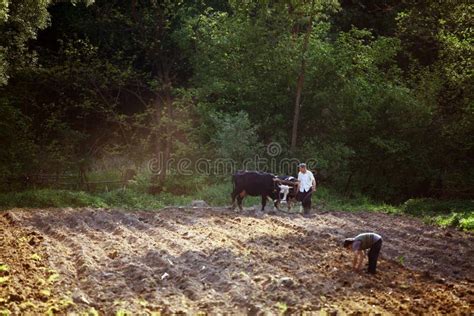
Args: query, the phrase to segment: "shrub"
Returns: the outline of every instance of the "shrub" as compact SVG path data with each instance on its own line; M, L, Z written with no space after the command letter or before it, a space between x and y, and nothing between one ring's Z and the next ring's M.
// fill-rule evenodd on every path
M424 199L411 199L402 204L402 210L406 213L414 215L422 215L428 213L435 213L446 214L459 212L462 213L468 213L474 211L474 201L470 200L446 200Z
M465 230L474 230L474 201L470 200L446 200L424 199L411 199L402 204L402 209L405 213L425 218L430 223L436 223L441 226L448 227L448 226L461 228Z

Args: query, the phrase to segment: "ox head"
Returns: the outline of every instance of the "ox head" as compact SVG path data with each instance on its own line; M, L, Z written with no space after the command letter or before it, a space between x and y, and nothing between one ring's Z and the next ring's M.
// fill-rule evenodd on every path
M290 192L290 186L288 185L279 184L278 186L280 190L279 192L281 200L281 203L287 203L287 199L288 195Z

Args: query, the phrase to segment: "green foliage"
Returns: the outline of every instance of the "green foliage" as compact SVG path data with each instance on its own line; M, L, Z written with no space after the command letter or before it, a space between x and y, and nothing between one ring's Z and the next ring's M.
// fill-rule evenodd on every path
M132 182L129 182L128 187L134 191L138 192L139 193L147 193L149 192L152 175L150 171L146 169L147 170L142 170L137 173Z
M162 200L152 195L146 194L142 194L129 190L116 190L110 192L102 193L97 195L97 199L107 207L120 207L128 209L157 209L161 208L166 204Z
M474 170L471 158L474 154L474 126L472 64L472 20L474 6L464 1L403 2L388 0L375 4L370 1L199 1L84 1L0 1L0 143L0 189L18 190L6 181L35 173L84 173L91 180L111 181L119 178L118 172L106 175L103 168L95 168L99 161L115 161L114 170L132 166L139 170L153 157L162 154L165 160L184 158L232 159L238 162L261 153L262 145L277 141L283 148L280 158L317 159L319 172L325 184L354 199L357 205L372 205L362 197L398 204L412 197L442 196L449 198L469 198L473 196ZM189 194L209 185L214 180L193 176L181 178L174 169L152 175L142 171L129 188L144 195L152 182L164 196ZM36 196L31 192L25 195L38 205L87 204L115 203L127 205L124 195L114 192L96 202L93 197L67 194L64 200L48 193ZM297 150L289 154L289 143L298 78L301 73L302 59L305 66ZM144 197L132 202L144 207L156 205ZM452 222L471 223L466 218L453 216ZM346 204L336 196L335 203Z
M37 33L50 25L50 16L47 9L51 2L50 0L17 0L13 1L7 0L0 0L0 34L3 34L0 38L0 86L6 83L11 74L23 68L34 67L36 64L36 55L32 52L28 50L28 42L33 39L37 39ZM83 2L87 5L93 4L93 0L73 0L72 3Z
M403 266L405 262L405 257L401 255L402 256L399 256L396 258L399 264Z
M11 269L10 268L8 265L4 264L0 264L0 274L7 272Z
M206 201L209 205L214 206L230 205L230 198L231 200L230 194L232 191L232 185L230 181L224 181L219 183L218 183L205 187L200 188L200 189L196 195L196 198ZM245 199L244 198L244 202L249 199L249 197Z
M465 230L470 231L474 231L474 216L473 212L470 213L466 215L468 216L462 216L462 217L459 221L460 227Z
M4 23L5 22L8 20L8 12L9 0L1 0L0 3L0 22Z
M116 311L115 315L118 316L128 316L132 314L126 310L122 309L120 309Z
M284 302L277 302L275 305L275 306L278 310L280 315L284 315L285 313L288 309L288 305Z
M432 118L430 109L416 99L409 87L402 83L401 70L396 63L396 57L401 48L399 39L383 37L374 38L370 31L354 29L334 35L335 41L328 40L329 26L324 22L319 22L314 28L306 58L307 66L301 121L302 147L297 153L303 157L319 158L321 166L333 184L344 186L348 182L350 188L360 189L376 198L399 201L408 192L416 189L429 173L422 161L426 153L418 148L424 135L419 133L419 128L429 124ZM300 61L298 55L301 43L283 21L292 20L283 12L258 15L253 19L241 12L231 16L226 13L209 11L199 17L199 25L190 36L196 42L197 52L192 58L196 72L193 80L199 97L208 109L213 107L231 114L237 109L243 109L249 113L252 121L259 124L258 134L264 139L273 139L285 144L285 135L279 131L290 130L291 104L294 95L295 81ZM412 186L407 186L405 178L412 175L417 170Z
M31 255L30 258L31 260L36 261L41 261L42 259L43 258L39 255L35 253Z
M448 214L437 215L433 217L427 216L425 217L428 222L437 224L444 227L458 227L464 230L469 231L474 231L474 211L469 212L457 213L456 212Z
M33 141L30 129L30 123L29 118L22 114L20 110L7 104L5 99L0 98L0 116L2 119L0 122L0 142L2 145L2 149L0 152L0 181L5 180L6 177L18 175L22 174L30 170L35 165L35 161L33 153L37 148Z
M43 190L27 191L19 193L6 193L0 194L0 209L7 209L15 207L82 207L121 208L135 210L158 210L166 206L189 206L192 200L203 200L212 206L223 206L230 205L230 194L232 187L230 182L219 181L213 184L202 184L186 194L178 195L165 192L155 195L139 192L132 189L124 190L118 190L102 193L90 193L60 190ZM440 201L429 199L413 199L400 206L391 205L374 201L364 196L346 197L342 196L335 191L324 187L319 187L314 197L317 209L354 212L361 211L383 212L395 214L403 213L422 218L428 222L442 226L448 226L460 228L469 231L474 231L474 207L473 202L460 200L452 201ZM245 197L243 206L248 207L260 204L260 197Z
M201 188L207 185L205 177L201 176L191 175L187 176L181 175L176 175L178 176L170 175L166 180L161 187L163 192L172 194L177 195L181 195L188 194L191 192L195 192Z
M196 71L192 80L202 106L230 113L236 113L243 110L247 112L253 123L258 123L259 127L258 132L263 138L283 132L279 129L275 130L273 126L288 127L287 115L291 115L291 108L287 106L291 102L290 85L294 84L294 76L298 61L296 55L299 41L289 46L291 39L286 22L287 18L278 11L266 20L265 16L260 19L252 19L248 16L241 14L230 15L225 12L218 12L210 10L189 22L188 28L193 32L189 32L190 42L197 48L192 53L191 60ZM272 30L267 29L271 24Z
M107 169L105 170L95 170L87 173L88 180L93 182L96 181L120 181L122 177L122 173L119 170L115 169Z
M428 223L446 227L453 227L462 229L468 231L473 231L474 217L474 202L470 200L447 200L447 201L431 199L411 199L399 206L374 201L364 196L360 196L346 197L342 196L335 191L319 187L315 195L316 203L320 208L327 210L360 211L367 211L382 212L394 214L409 214L423 219Z
M52 283L56 282L60 279L60 275L58 273L54 273L50 275L47 280L48 283Z
M405 8L398 16L398 34L403 48L402 52L410 63L410 81L419 99L430 110L433 122L424 132L424 156L431 158L425 167L427 178L436 179L436 193L450 197L461 197L472 196L472 183L473 166L466 157L472 155L474 144L470 136L474 131L474 118L472 108L473 90L472 70L473 66L472 47L473 30L470 26L474 13L474 6L463 1L445 2L419 2Z
M433 222L443 226L459 227L466 230L473 230L474 216L474 201L470 200L446 200L424 199L410 199L403 204L401 208L403 212L420 217L426 218L428 222Z
M474 201L468 200L438 200L426 198L424 199L411 199L407 201L403 204L403 208L404 212L415 215L419 214L428 213L443 213L447 214L453 212L470 212L474 211Z
M122 190L120 189L108 192L98 193L89 193L77 191L42 189L42 190L25 191L17 193L0 193L0 209L7 209L15 207L29 207L33 208L48 207L83 207L87 206L103 208L114 207L129 209L137 209L148 210L159 209L169 205L189 205L193 198L192 196L179 196L164 192L158 195L153 195L145 193L141 193L131 190Z
M0 38L1 57L0 62L0 85L5 84L11 72L10 68L17 69L25 66L29 63L34 61L34 55L28 53L27 42L36 37L38 31L47 27L49 22L49 15L47 11L49 1L45 0L23 1L24 0L12 1L6 1L2 0L0 3L0 34L3 34Z
M398 213L400 209L396 206L380 202L374 201L366 196L361 195L350 197L346 197L341 195L334 190L329 189L325 187L319 187L314 195L316 202L321 208L329 210L339 210L352 212L363 211L383 212L390 213Z
M217 153L217 157L227 159L231 159L237 162L241 163L247 158L251 158L259 152L259 147L263 147L258 141L256 130L258 129L250 121L248 115L246 112L241 111L235 114L215 114L213 118L216 130L214 141L216 145Z
M84 192L78 192L44 189L46 190L37 190L20 192L0 193L0 205L2 208L23 207L71 207L90 206L103 207L105 206L101 200Z
M90 316L99 316L99 312L93 307L92 307L87 311L87 315Z

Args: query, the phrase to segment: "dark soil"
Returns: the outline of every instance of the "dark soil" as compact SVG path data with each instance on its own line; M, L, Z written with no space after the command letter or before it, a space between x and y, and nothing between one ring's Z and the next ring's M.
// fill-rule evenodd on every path
M61 209L15 209L0 213L0 264L8 265L9 271L0 274L7 277L0 285L0 313L7 310L14 314L33 314L54 311L59 313L97 311L102 315L125 311L136 313L234 313L241 314L315 312L323 310L330 314L344 313L403 314L470 314L474 308L474 238L472 234L429 226L414 218L376 213L322 212L306 217L297 214L261 213L249 209L239 213L220 208L169 208L155 212L65 208ZM385 238L376 276L353 272L350 267L351 255L341 248L342 239L364 231L376 231Z

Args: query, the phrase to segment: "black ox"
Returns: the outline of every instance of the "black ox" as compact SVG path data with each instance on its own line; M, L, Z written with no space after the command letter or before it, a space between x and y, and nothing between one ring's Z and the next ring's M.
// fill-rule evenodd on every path
M234 188L231 194L232 202L232 207L235 208L235 203L237 199L239 209L242 210L242 203L243 199L246 195L255 196L261 196L262 210L263 211L265 207L267 199L271 199L278 210L281 201L285 203L289 202L294 196L296 182L294 178L285 176L279 177L269 173L253 171L239 171L231 176Z

